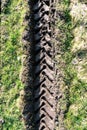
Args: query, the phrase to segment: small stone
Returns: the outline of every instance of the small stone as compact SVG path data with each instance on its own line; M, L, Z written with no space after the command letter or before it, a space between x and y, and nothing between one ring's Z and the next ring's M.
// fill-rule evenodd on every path
M4 122L4 120L0 118L0 124L3 124Z

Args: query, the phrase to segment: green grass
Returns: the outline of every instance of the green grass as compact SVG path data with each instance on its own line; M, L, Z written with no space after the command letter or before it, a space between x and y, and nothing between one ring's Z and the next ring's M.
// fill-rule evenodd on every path
M17 105L17 101L20 95L20 91L23 89L23 85L20 80L19 77L21 66L22 65L21 61L21 57L23 53L22 48L22 34L24 29L23 22L27 6L26 7L26 2L25 2L22 0L9 0L9 1L2 11L1 16L1 43L0 62L1 60L0 69L0 80L1 78L0 85L0 118L4 120L4 124L2 125L0 125L0 129L5 130L21 130L24 128L23 125L21 114L20 110L19 110Z
M86 81L87 78L83 72L81 76L81 74L80 71L82 72L82 67L81 69L82 63L85 64L86 64L87 60L86 61L87 57L85 54L86 52L87 54L87 50L85 50L84 52L83 47L78 49L78 47L76 48L72 51L73 45L74 47L77 43L75 39L78 38L78 42L79 44L78 46L80 46L82 38L86 40L85 36L86 30L86 29L83 30L85 30L82 34L79 29L78 31L78 35L77 33L74 33L76 28L83 26L83 28L85 24L86 18L85 16L83 21L80 20L83 16L83 15L81 16L79 12L82 10L81 7L83 8L83 4L82 6L80 2L80 4L77 4L77 10L79 10L77 15L73 16L69 13L71 12L73 8L68 12L71 17L71 19L67 20L66 24L71 23L70 26L67 26L67 31L66 35L69 34L64 43L67 48L65 48L66 50L63 56L63 58L65 61L66 66L65 67L64 72L65 70L65 82L69 89L69 93L68 97L69 103L71 105L69 105L67 113L65 115L65 125L67 129L68 130L87 130L87 95L87 83ZM73 60L77 59L77 63L73 64ZM86 74L87 74L87 72L85 66L83 68ZM80 8L78 7L79 5L81 6ZM85 80L83 80L83 76L84 78ZM82 21L83 23L83 25L82 26ZM83 45L84 47L84 42ZM73 11L75 11L74 9ZM74 19L75 17L75 21ZM80 66L80 70L79 69ZM79 52L81 53L78 53Z
M61 67L64 72L64 76L65 88L66 88L67 85L68 90L65 89L64 94L66 98L61 100L66 100L67 108L63 108L66 109L65 114L64 123L67 130L87 130L87 66L86 68L87 60L87 54L86 56L87 50L87 45L85 45L86 47L84 48L84 44L86 43L87 44L87 37L86 39L87 33L86 27L87 21L87 16L86 18L87 12L87 8L84 8L85 7L87 7L81 3L77 2L77 6L76 4L73 8L72 5L72 3L77 1L70 2L69 0L65 0L63 1L61 0L59 5L58 8L60 11L64 19L62 19L58 20L57 25L57 26L60 31L58 39L62 44L62 49L63 53L61 56L64 63ZM65 107L64 106L63 103L61 106ZM83 11L83 7L84 9ZM85 9L86 11L84 11ZM83 42L83 46L82 44ZM80 46L81 44L81 48Z

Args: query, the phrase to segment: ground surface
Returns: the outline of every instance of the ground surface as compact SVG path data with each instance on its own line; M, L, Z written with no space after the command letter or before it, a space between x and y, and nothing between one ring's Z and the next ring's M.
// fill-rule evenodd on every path
M56 130L87 130L87 4L86 0L82 1L78 0L60 0L58 4L56 4L57 12L58 10L56 25L56 38L54 42L55 44L55 59L56 66L55 66L57 70L56 77L57 84L56 85L58 88L58 95L57 99L58 101L57 105ZM24 86L28 86L27 80L29 79L29 75L26 75L23 77L20 76L20 72L24 73L26 69L28 73L28 66L27 62L29 58L29 51L27 52L29 44L25 45L24 41L21 40L23 36L26 36L26 27L28 30L30 25L26 22L28 21L28 14L25 23L24 20L26 12L29 14L27 3L22 0L2 0L2 4L1 23L1 30L0 61L1 61L0 66L1 71L0 76L0 126L1 130L24 130L24 126L23 119L21 113L23 106L29 106L25 104L27 104L30 100L29 96L31 95L30 91L26 88L23 92ZM27 107L25 107L25 112L24 117L28 122L29 117L25 116L28 111ZM26 100L24 103L24 99L23 95L25 95ZM20 77L23 79L21 83ZM31 130L31 127L26 127ZM32 77L30 74L30 78Z

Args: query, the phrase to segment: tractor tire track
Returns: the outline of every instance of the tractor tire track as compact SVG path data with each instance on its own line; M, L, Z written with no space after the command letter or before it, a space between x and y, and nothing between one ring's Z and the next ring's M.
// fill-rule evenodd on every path
M56 102L55 97L56 99L55 82L55 73L54 54L54 44L52 40L53 40L54 32L55 16L55 9L54 4L57 2L54 0L42 0L44 1L39 0L33 1L29 0L30 15L28 16L26 16L28 23L28 27L30 28L26 28L26 32L23 37L25 46L26 54L28 58L26 59L27 65L24 63L26 71L26 73L25 75L23 71L23 78L22 78L25 85L25 98L24 96L25 102L24 109L22 113L23 113L23 117L25 122L26 128L26 130L54 130L55 126L56 108ZM28 45L27 43L28 41Z
M54 69L53 54L54 56L53 49L53 45L51 41L52 34L51 25L52 23L51 18L52 14L54 15L51 9L51 5L52 7L54 3L54 1L42 0L44 1L37 0L36 3L35 2L33 8L34 16L33 14L35 24L34 25L34 34L35 52L35 69L34 86L34 115L35 127L39 130L53 130L55 126L54 127L55 121L55 90L53 93L52 88L56 87L54 85Z

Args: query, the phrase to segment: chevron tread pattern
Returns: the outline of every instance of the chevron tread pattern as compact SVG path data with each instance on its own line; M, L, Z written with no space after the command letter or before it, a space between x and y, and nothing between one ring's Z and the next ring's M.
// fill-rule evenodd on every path
M51 26L51 20L54 14L53 13L51 10L51 6L52 8L55 1L53 0L36 0L36 1L33 6L34 18L35 25L34 26L34 31L35 51L35 71L34 88L34 113L35 125L37 129L38 130L54 130L55 114L55 99L54 97L55 91L53 91L54 85L54 71L53 54L53 46L51 42L52 33Z

